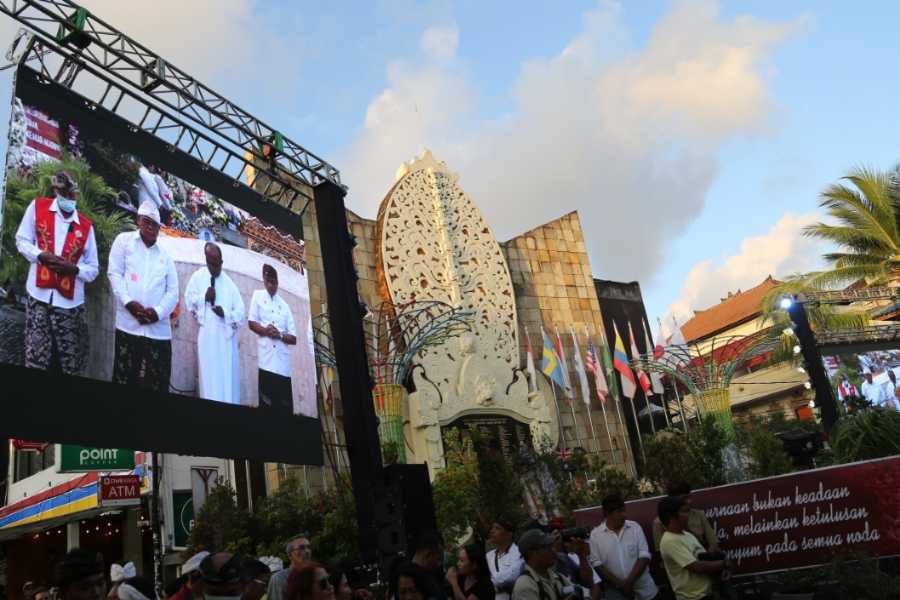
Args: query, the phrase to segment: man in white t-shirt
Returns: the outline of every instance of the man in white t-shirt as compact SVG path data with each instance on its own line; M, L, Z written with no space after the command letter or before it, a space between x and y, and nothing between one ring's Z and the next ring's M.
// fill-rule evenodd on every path
M248 316L248 326L258 337L259 385L259 407L286 415L294 414L291 379L291 346L295 346L297 342L294 320L290 307L278 293L278 272L268 263L261 268L265 289L254 291L251 301Z
M633 598L637 600L651 600L657 596L658 589L648 570L651 557L645 535L640 525L635 522L626 519L626 509L624 501L619 494L610 494L602 500L605 518L603 522L592 530L589 540L590 550L590 563L602 578L605 588L605 598L612 600L624 600Z
M500 517L494 521L489 532L489 540L496 548L487 553L486 557L491 577L495 590L495 600L510 600L510 595L517 579L524 569L524 561L517 546L513 541L515 526L510 520Z

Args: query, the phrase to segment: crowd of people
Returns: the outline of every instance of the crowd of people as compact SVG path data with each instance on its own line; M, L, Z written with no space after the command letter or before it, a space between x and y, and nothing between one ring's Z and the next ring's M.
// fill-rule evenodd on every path
M384 570L387 581L372 585L344 565L316 561L309 534L295 535L285 546L286 568L278 557L249 558L227 552L198 552L182 565L180 577L157 596L149 579L135 575L133 565L113 565L108 578L100 555L83 550L70 551L54 570L54 589L32 587L24 600L256 600L418 600L664 600L715 600L726 590L732 566L720 550L716 534L703 512L691 506L689 485L674 485L658 505L658 517L653 526L654 545L660 556L666 585L660 586L651 571L652 552L641 525L627 518L626 502L617 494L610 494L601 501L605 520L592 530L566 527L561 519L552 519L547 525L534 520L521 527L500 516L489 529L487 544L471 543L460 548L452 565L445 569L445 545L438 532L428 531L419 534L407 555L397 559Z

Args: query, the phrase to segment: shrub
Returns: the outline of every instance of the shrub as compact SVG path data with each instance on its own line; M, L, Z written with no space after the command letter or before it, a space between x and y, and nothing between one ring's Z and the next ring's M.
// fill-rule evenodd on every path
M833 434L831 443L836 462L845 463L878 458L900 454L900 412L876 407L846 416L839 420Z

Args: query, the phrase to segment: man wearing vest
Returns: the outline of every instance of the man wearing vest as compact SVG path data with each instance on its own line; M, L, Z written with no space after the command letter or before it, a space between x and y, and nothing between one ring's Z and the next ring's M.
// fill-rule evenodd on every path
M137 221L138 230L121 233L115 238L109 253L108 276L116 302L115 354L113 372L113 382L134 385L161 392L168 392L170 382L172 350L171 342L172 332L170 316L178 301L179 285L174 261L157 242L161 221L156 205L148 201L139 206Z
M525 560L525 569L517 579L511 596L512 600L574 600L576 592L576 588L569 579L555 572L553 567L556 563L556 553L553 548L555 537L537 529L527 530L520 538L518 546Z
M54 175L51 180L54 197L37 197L28 206L16 233L16 246L21 255L31 263L26 284L27 293L25 335L25 361L27 367L48 370L58 370L67 375L81 375L87 355L88 330L85 318L84 283L93 281L99 274L98 252L92 222L76 208L79 188L71 174L61 171Z

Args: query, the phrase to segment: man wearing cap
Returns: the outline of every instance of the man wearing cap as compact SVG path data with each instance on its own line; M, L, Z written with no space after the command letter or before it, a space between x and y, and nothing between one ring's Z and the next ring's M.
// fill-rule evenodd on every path
M59 588L59 600L103 600L107 594L104 562L101 554L82 549L74 549L66 554L55 566L53 573L54 584Z
M524 558L525 566L523 571L516 581L511 596L511 600L572 600L576 592L576 588L568 578L557 573L553 568L556 563L556 553L553 548L555 537L538 529L529 529L520 537L518 546Z
M496 592L495 600L509 600L512 589L524 566L524 562L517 546L513 541L515 527L512 522L504 517L499 517L492 525L489 531L489 542L495 546L486 556L493 584Z
M116 321L113 381L163 392L168 391L171 371L171 325L169 317L176 305L179 291L177 274L174 261L157 242L160 228L160 216L155 204L145 201L139 208L137 220L138 230L119 234L114 241L109 254L108 275L113 293L116 299Z
M240 556L226 552L219 552L206 557L200 564L200 572L205 591L205 598L209 599L214 597L218 600L241 600L244 589L241 567L243 561Z
M265 289L253 291L248 316L248 327L259 337L257 346L259 369L258 389L259 397L259 407L270 410L286 416L293 414L293 401L291 383L291 346L296 345L297 341L293 315L287 303L278 293L278 277L276 269L267 263L262 266L262 275Z
M205 266L197 270L190 278L184 293L185 306L197 320L198 326L197 354L199 389L199 397L234 404L240 404L240 368L237 333L244 319L245 309L238 287L223 269L223 257L221 247L209 241L204 247Z
M60 171L51 178L54 197L37 197L28 206L16 232L16 246L20 254L31 263L26 284L27 292L25 334L25 363L27 367L47 370L58 369L69 376L82 374L87 354L88 329L85 319L85 299L84 284L93 281L99 273L98 253L93 224L85 215L76 209L78 185L68 172Z
M201 600L204 596L204 589L201 574L199 569L202 562L210 553L204 550L197 553L190 557L181 567L181 576L185 578L185 583L178 591L169 598L169 600L190 600L194 599Z

